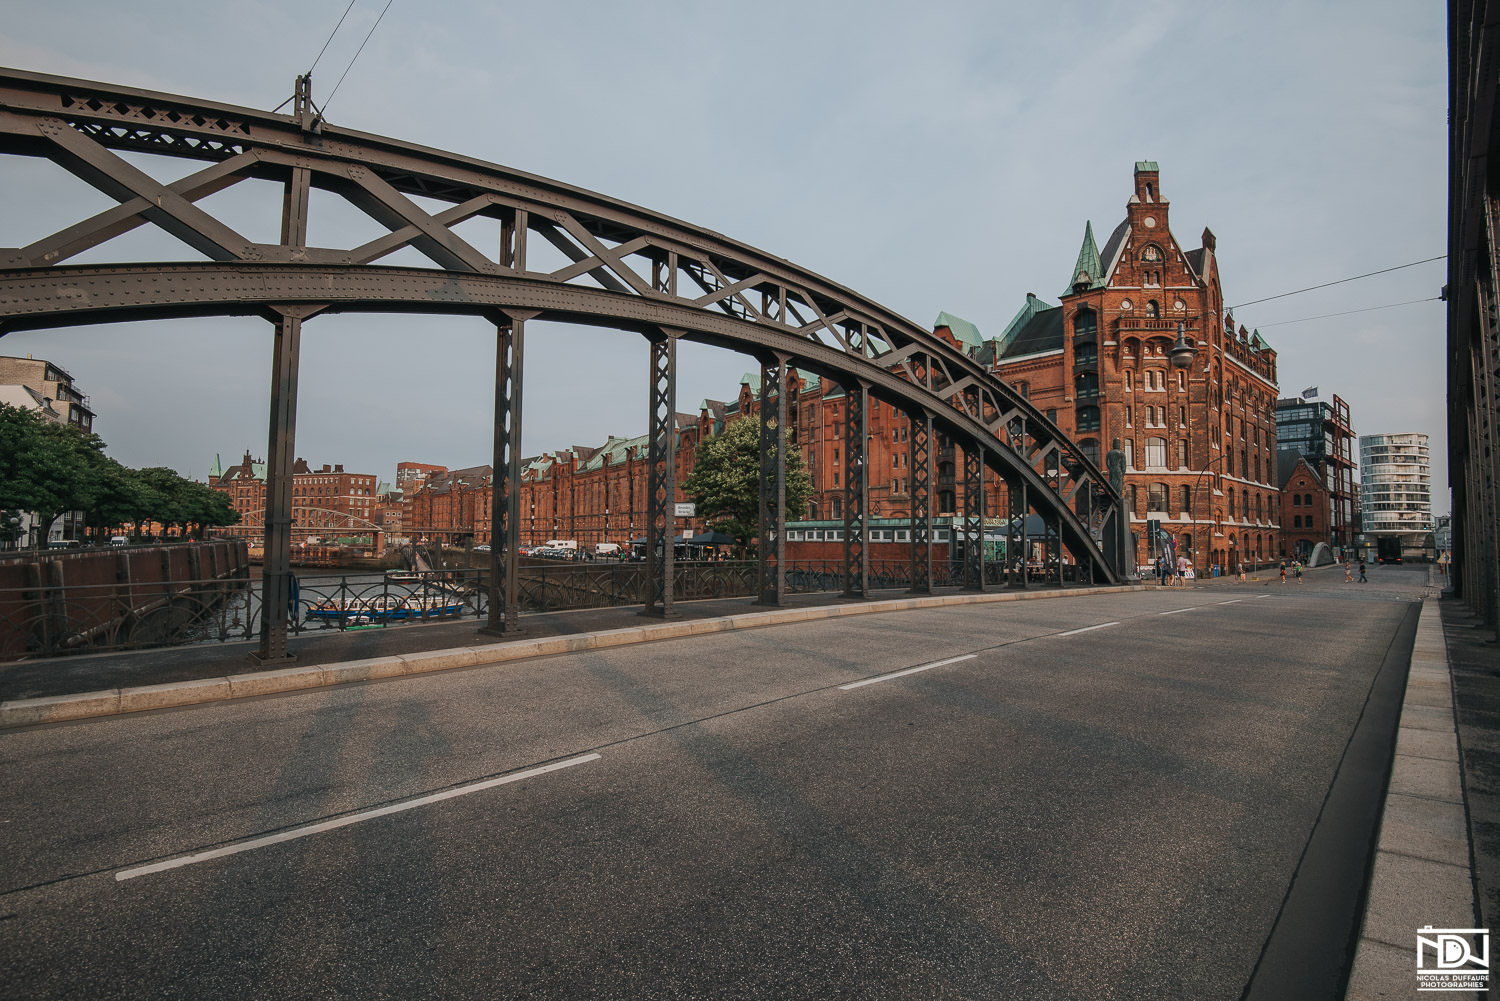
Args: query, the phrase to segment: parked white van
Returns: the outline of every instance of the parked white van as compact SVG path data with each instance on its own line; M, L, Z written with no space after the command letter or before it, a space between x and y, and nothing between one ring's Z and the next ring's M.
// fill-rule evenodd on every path
M557 550L563 550L572 553L576 553L579 544L574 540L548 540L545 544L545 548Z
M616 543L601 542L595 545L595 555L600 557L613 556L618 556L621 549L620 545Z

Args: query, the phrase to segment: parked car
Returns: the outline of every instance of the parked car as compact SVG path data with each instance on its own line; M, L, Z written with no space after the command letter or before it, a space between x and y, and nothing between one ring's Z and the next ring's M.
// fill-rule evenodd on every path
M473 546L473 551L478 552L491 552L491 546L487 544Z

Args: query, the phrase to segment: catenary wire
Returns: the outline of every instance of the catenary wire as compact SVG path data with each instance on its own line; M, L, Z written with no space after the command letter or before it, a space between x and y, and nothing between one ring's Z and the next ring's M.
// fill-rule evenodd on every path
M1298 319L1259 324L1258 326L1263 328L1355 314L1392 308L1413 304L1441 300L1441 295L1426 298L1401 302L1374 307L1370 307Z
M325 115L328 107L348 73L368 42L394 0L388 0L384 7L359 47L323 105L323 111Z
M1369 277L1419 265L1445 259L1447 255L1439 255L1430 258L1339 280L1259 299L1229 307L1232 310L1314 290L1320 289Z
M348 5L328 37L314 62L308 71L309 77L325 53L329 45L357 0L350 0Z

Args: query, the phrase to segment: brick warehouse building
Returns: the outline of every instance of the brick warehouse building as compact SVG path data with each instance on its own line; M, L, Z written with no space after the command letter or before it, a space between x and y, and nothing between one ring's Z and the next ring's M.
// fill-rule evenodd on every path
M341 464L312 469L304 459L297 458L293 470L293 534L300 542L310 536L363 535L373 531L373 517L376 504L376 478L372 475L346 472ZM241 516L241 523L222 530L224 534L247 538L252 543L262 538L266 488L266 465L246 452L241 463L223 469L217 456L207 485L228 495L231 505Z
M1031 295L999 339L968 347L1097 459L1118 439L1126 459L1125 489L1137 564L1149 560L1147 522L1158 521L1181 555L1191 554L1196 567L1232 567L1241 559L1269 560L1278 554L1279 505L1275 464L1276 353L1255 334L1236 327L1224 306L1212 231L1204 229L1200 248L1185 251L1169 229L1169 202L1162 197L1156 163L1138 162L1125 218L1099 250L1090 223L1067 287L1054 307ZM1197 350L1186 370L1171 366L1170 356L1180 323Z
M973 325L944 312L935 323L936 332L1010 382L1098 461L1117 438L1127 459L1126 487L1137 563L1149 559L1147 524L1156 520L1181 554L1192 553L1197 566L1234 566L1242 557L1269 561L1278 555L1280 510L1275 463L1276 354L1257 334L1235 326L1224 307L1212 232L1204 230L1201 247L1185 252L1172 234L1155 163L1138 163L1125 218L1099 250L1090 224L1059 306L1031 296L999 338L985 339ZM586 544L627 541L643 532L647 441L612 437L601 447L579 446L527 460L522 471L519 535L525 545L563 537ZM789 519L836 520L843 516L842 387L796 371L788 381L788 441L801 451L815 488L808 512L788 512ZM904 414L872 399L869 414L869 515L881 519L909 518L908 421ZM734 402L703 401L698 415L677 414L677 482L690 473L698 444L733 420L757 414L758 377L746 374ZM964 509L958 451L939 435L934 450L933 513L942 518ZM475 541L489 541L488 489L477 491L469 529ZM1189 369L1172 368L1169 359L1179 322L1197 349ZM1001 480L991 472L986 481L988 511L1004 511ZM695 532L706 527L697 520L677 523L676 532Z

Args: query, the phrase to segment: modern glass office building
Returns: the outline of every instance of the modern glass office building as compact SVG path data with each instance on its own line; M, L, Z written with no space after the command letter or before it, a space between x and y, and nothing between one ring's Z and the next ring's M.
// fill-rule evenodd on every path
M1428 435L1421 433L1360 436L1359 440L1363 531L1370 534L1429 532L1432 528L1429 446Z

